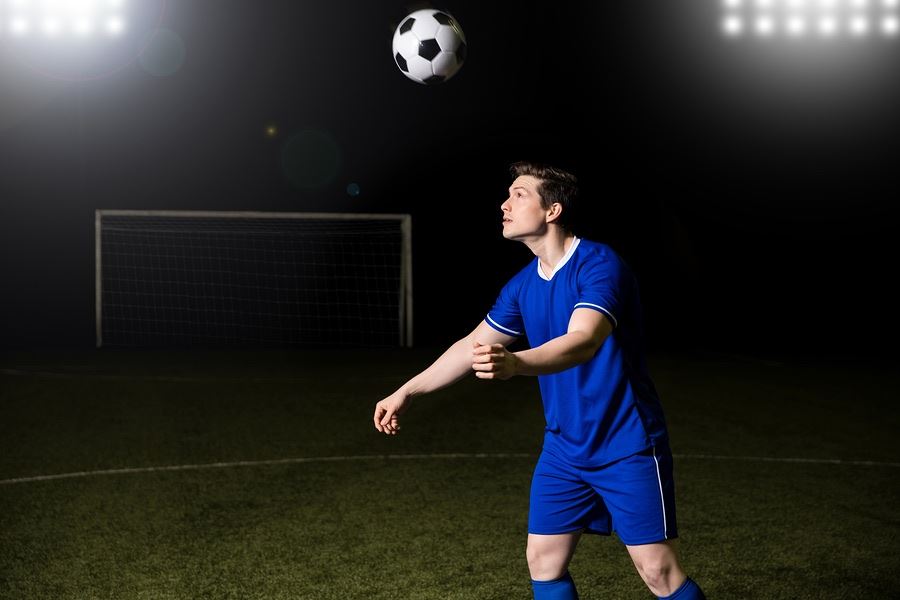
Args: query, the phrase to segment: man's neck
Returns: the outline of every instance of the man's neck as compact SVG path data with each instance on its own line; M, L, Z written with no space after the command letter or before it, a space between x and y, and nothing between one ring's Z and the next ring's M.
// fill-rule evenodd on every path
M549 276L555 271L555 267L562 259L571 246L575 238L574 234L557 227L551 227L546 234L538 238L523 241L535 255L539 258L543 272Z

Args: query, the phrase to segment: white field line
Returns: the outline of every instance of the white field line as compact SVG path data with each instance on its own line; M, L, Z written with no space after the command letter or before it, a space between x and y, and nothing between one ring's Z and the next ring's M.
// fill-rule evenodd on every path
M447 454L411 454L389 455L368 455L288 458L252 461L240 461L162 466L107 469L35 476L0 480L0 485L41 481L108 475L215 469L254 466L334 462L393 460L452 459L478 459L493 458L497 459L516 458L529 458L534 455L523 453L519 454L507 453L490 454L468 453L451 453Z
M110 374L87 372L44 371L40 370L5 368L0 368L0 375L31 377L47 379L86 379L106 381L138 381L204 383L212 381L219 382L250 383L301 383L315 381L391 381L403 379L404 374L359 377L361 376L344 375L329 378L313 375L306 377L283 376L277 377L252 377L223 375L219 376L158 375L146 374Z
M239 461L162 466L106 469L14 478L0 480L1 485L101 476L178 471L188 471L272 465L364 461L414 460L473 459L511 459L538 458L534 454L524 453L447 453L441 454L354 455L348 456L304 457L249 461ZM721 460L785 463L836 465L862 467L878 467L899 468L900 462L891 462L805 458L745 456L710 455L702 454L674 454L675 459Z
M673 458L684 459L717 460L725 460L755 462L793 463L810 464L825 464L851 466L900 468L900 462L832 459L814 458L783 457L741 456L696 454L673 454Z

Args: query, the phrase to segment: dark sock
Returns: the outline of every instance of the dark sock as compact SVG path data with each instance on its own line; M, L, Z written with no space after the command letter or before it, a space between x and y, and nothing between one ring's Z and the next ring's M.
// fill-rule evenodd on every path
M578 600L578 597L574 582L567 571L563 576L558 579L547 581L540 581L532 580L533 596L535 600Z
M659 600L706 600L706 597L700 588L689 576L680 587L669 596L659 597Z

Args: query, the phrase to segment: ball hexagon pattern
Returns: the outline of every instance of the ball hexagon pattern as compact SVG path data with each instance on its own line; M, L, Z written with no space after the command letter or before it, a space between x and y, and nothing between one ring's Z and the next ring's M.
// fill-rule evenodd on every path
M392 42L392 49L395 62L402 73L408 78L421 84L431 85L448 80L459 70L465 60L467 47L464 34L458 22L446 11L431 9L421 9L408 14L400 23L395 31Z

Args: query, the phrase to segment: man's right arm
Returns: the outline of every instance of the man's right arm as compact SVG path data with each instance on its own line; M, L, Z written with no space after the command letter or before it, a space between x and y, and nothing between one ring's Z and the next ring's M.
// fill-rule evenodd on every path
M407 382L391 395L377 403L373 419L375 428L386 434L396 434L400 428L398 419L408 408L413 397L439 390L456 382L472 371L473 349L476 343L487 345L497 343L508 345L518 338L497 331L483 320L470 334L454 343L430 366Z

